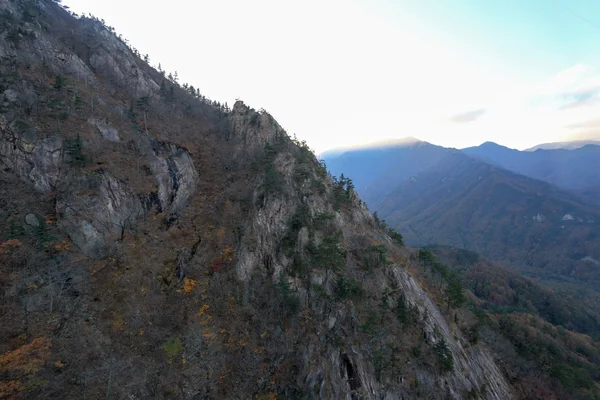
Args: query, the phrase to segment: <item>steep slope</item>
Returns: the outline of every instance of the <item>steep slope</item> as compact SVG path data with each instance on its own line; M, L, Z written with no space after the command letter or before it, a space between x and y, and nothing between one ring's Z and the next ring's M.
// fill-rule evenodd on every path
M600 282L597 264L600 259L600 211L581 202L574 196L551 185L515 174L479 161L457 151L432 168L399 185L396 189L375 207L381 216L405 235L407 243L418 245L435 243L446 244L479 252L493 259L506 262L544 279L575 280L597 286Z
M463 149L465 153L477 156L486 161L523 175L554 184L564 189L577 193L588 202L595 205L600 205L600 199L592 192L600 187L600 150L600 146L589 144L570 150L564 149L525 151L514 150L492 143L485 143L479 146Z
M322 157L326 163L329 171L335 176L345 175L351 178L362 199L369 204L374 204L387 194L397 184L431 167L441 160L450 150L411 138L407 138L396 142L381 144L376 144L367 147L348 150L339 155L328 157L326 153Z
M394 398L461 399L466 397L490 399L519 398L486 344L470 344L451 316L461 303L448 301L450 280L426 290L408 273L416 267L412 250L398 247L376 223L350 187L330 177L305 145L292 141L273 117L238 102L230 109L206 98L192 87L153 69L97 18L75 18L52 1L0 0L0 216L6 219L0 230L0 281L2 297L0 320L0 396L12 398L278 398L367 399Z
M456 273L467 289L472 309L478 315L476 319L463 318L462 329L472 341L483 341L498 352L512 344L516 350L510 357L503 358L502 367L508 371L511 382L530 398L540 397L553 398L553 394L546 391L547 387L559 384L568 387L580 397L585 398L587 389L595 387L594 381L600 369L600 316L598 308L599 294L589 291L579 291L571 293L551 290L525 278L505 267L489 261L475 253L446 246L429 246L419 254L424 266L426 260L433 260L434 265L443 265L447 273ZM426 276L436 273L431 269L426 268L420 273ZM540 375L539 370L547 371Z

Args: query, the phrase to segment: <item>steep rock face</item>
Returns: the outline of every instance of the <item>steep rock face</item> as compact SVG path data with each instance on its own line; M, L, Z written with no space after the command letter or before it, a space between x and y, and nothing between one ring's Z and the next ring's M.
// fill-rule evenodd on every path
M100 179L96 178L79 177L69 184L72 174L64 173L71 168L63 162L63 139L57 135L39 139L35 131L30 130L20 134L9 128L0 119L0 160L24 181L30 183L40 193L50 193L63 178L72 190L58 199L57 208L60 226L64 228L76 245L89 255L97 255L100 250L112 241L108 237L121 236L123 230L132 227L135 220L143 214L142 201L123 183L118 181L105 171L100 174ZM160 209L174 213L181 211L196 188L199 178L189 153L173 144L153 142L149 156L151 169L157 183ZM93 124L113 135L113 128L104 122L93 119ZM81 188L93 191L82 195L76 194ZM61 170L65 176L61 177Z
M148 164L157 186L155 197L147 193L137 193L124 182L118 180L106 169L77 172L66 161L65 137L74 137L73 127L63 127L57 122L51 127L37 125L31 115L39 113L39 96L49 95L39 93L30 79L13 80L8 72L10 87L0 93L0 161L17 174L23 181L31 184L38 192L49 193L61 186L57 201L58 221L79 248L89 255L95 256L116 237L120 237L124 230L134 226L134 221L148 211L153 198L158 198L158 211L180 212L194 192L198 182L198 175L189 152L175 145L164 142L158 143L143 135L144 146L138 146L140 154L148 159ZM68 119L86 102L80 98L78 105L65 107L62 86L66 76L70 77L78 93L81 88L97 94L99 79L110 79L116 86L132 92L138 97L149 96L160 88L154 80L137 65L139 61L124 43L94 19L71 25L65 17L66 12L45 2L21 2L2 0L0 6L2 32L0 36L0 54L7 59L13 58L30 65L43 64L45 69L61 79L55 83L50 99L64 113L61 118ZM86 120L100 134L93 138L84 139L88 145L102 147L102 140L118 144L121 139L118 129L102 114L108 107L100 97L88 96L92 113ZM67 31L81 39L86 49L78 55L57 35L47 34L43 25L35 21L35 14L47 13L53 17L58 32ZM21 20L18 30L5 21Z
M58 137L49 137L38 142L33 149L31 158L33 163L33 167L29 175L30 180L33 181L35 187L38 191L45 192L49 191L55 185L59 178L60 170L62 163L62 139Z
M95 84L96 80L93 73L82 59L67 49L52 36L40 34L40 27L31 16L36 13L47 12L51 13L55 11L52 7L48 7L44 2L38 2L34 4L30 4L24 8L23 4L8 0L0 0L0 11L12 18L21 18L21 23L17 49L9 43L8 39L10 31L7 29L3 31L4 35L0 34L0 57L15 57L33 63L43 59L48 67L56 74L65 72L75 76L85 84ZM29 14L30 18L23 18L24 14Z
M427 316L423 319L425 323L424 334L430 344L435 345L443 338L450 348L454 359L455 366L454 370L440 382L436 382L438 386L446 388L450 397L458 399L462 397L462 393L467 392L474 388L479 392L483 386L487 388L486 398L497 400L512 398L513 394L508 383L497 366L489 350L483 347L473 347L468 344L466 339L452 331L447 321L433 301L406 271L394 267L393 272L396 282L405 294L409 302L420 310L421 314ZM425 377L419 381L434 383ZM432 385L431 390L435 390L436 386Z
M24 23L37 34L35 41L25 43L17 54L25 60L32 45L47 53L51 70L71 74L62 84L77 91L90 99L83 112L67 113L58 135L46 137L37 134L45 129L12 129L18 115L6 117L0 141L0 159L19 177L45 193L56 186L56 224L82 252L57 243L51 248L56 274L40 262L29 269L42 275L20 279L12 292L27 298L12 297L14 315L27 326L11 328L16 342L32 334L52 335L52 361L42 362L48 387L33 388L30 397L105 398L109 387L113 398L171 398L175 387L180 398L229 398L233 392L244 398L280 393L281 398L360 399L392 399L422 396L432 399L463 398L468 391L486 399L512 398L509 387L483 345L472 346L405 270L410 264L410 250L397 248L375 222L353 191L338 188L307 148L292 142L270 114L255 111L238 101L229 115L213 109L218 123L206 120L208 107L172 82L166 82L164 93L152 94L156 87L149 69L114 35L91 20L66 26L75 47L87 49L75 55L51 35ZM73 138L81 125L93 130L83 141L82 155L92 155L87 163L63 164L63 138ZM135 108L141 96L150 95L149 110L157 116L142 130L134 115L113 115L109 104L117 103L119 109ZM394 309L400 293L419 310L420 318L410 326L399 325ZM363 261L371 247L380 245L393 255L393 262L369 270ZM431 347L444 338L457 369L441 372ZM48 86L54 77L43 68L45 94L69 104L59 80ZM185 142L195 144L202 139L196 128L204 123L204 132L228 126L201 143L212 147L187 151ZM163 214L180 214L173 225L148 216L150 196ZM26 101L29 91L12 82L2 102ZM190 202L193 194L212 172L213 183L203 186L203 201ZM115 239L122 242L106 260L86 260L80 252L95 257L105 256ZM127 183L127 174L144 175L148 188ZM380 354L391 347L398 351L385 353L393 367L383 372ZM410 353L413 346L428 353L423 361ZM33 113L31 120L45 122L57 120ZM53 333L48 334L48 310L58 318L52 318ZM47 1L47 12L60 12L59 6ZM380 311L385 318L372 322L372 311ZM192 160L201 160L199 174ZM51 14L44 23L57 23ZM121 164L108 162L115 155ZM236 185L243 187L238 191L227 189ZM109 128L119 126L118 136ZM35 281L44 286L37 293ZM43 301L52 299L49 309ZM5 7L14 3L0 0ZM126 171L116 178L120 167Z
M172 212L180 211L194 192L199 179L199 177L189 153L173 144L161 142L152 142L152 147L153 153L151 156L150 167L154 175L158 185L158 196L162 210L166 210L170 207Z
M287 228L287 222L294 212L296 206L288 204L281 198L266 198L256 191L253 195L253 202L262 204L261 210L245 225L244 236L251 239L252 245L241 245L238 250L236 272L239 279L243 281L248 281L256 267L263 264L267 260L271 261L271 255L277 253L277 241L284 233ZM273 143L286 134L274 118L265 112L259 113L247 106L241 101L237 101L234 105L231 113L228 118L230 122L231 132L229 140L238 142L237 154L247 156L254 157L268 145ZM274 163L279 174L284 180L281 185L291 187L291 178L296 161L288 154L281 154L276 158ZM281 269L289 265L290 260L284 258L275 260L271 271L275 279Z
M415 364L412 370L427 397L433 399L463 399L466 392L480 393L481 398L499 400L513 398L514 394L488 350L484 346L472 347L461 333L451 329L436 305L417 283L399 265L391 268L393 279L388 276L377 276L371 284L382 292L396 286L400 288L409 303L417 307L423 317L423 334L430 346L434 347L442 338L449 346L455 365L454 370L446 375L438 375ZM348 344L349 348L344 352L327 342L341 330L349 337L355 336L357 332L347 331L349 321L354 319L355 309L339 306L332 309L313 306L313 318L320 322L317 334L321 340L299 351L297 357L304 362L301 374L307 392L316 394L319 399L339 398L351 400L358 391L364 399L390 399L404 398L411 394L399 388L392 389L377 380L373 366L369 361L372 356L364 346ZM237 271L239 279L246 280L258 269L267 274L271 274L274 284L282 272L290 267L291 260L278 252L277 235L287 227L281 220L291 217L293 206L282 201L272 201L254 217L249 231L257 235L256 247L252 249L242 248L238 257ZM315 295L293 279L289 283L298 291L304 305L310 307ZM328 274L316 272L312 277L313 284L329 287L336 284ZM347 220L341 217L337 222L341 226L356 226L371 217L366 213L356 212L358 219ZM275 253L279 257L269 257ZM350 235L345 239L351 241Z
M119 137L118 130L110 125L108 121L104 120L104 121L98 118L89 118L88 121L89 124L96 127L98 131L105 140L112 142L119 142Z
M114 36L103 30L99 33L107 40L95 49L95 53L90 57L90 63L95 70L108 75L119 82L127 82L127 85L134 89L138 96L146 96L159 89L158 84L145 74L137 65L126 46L115 38Z
M266 112L257 112L240 101L236 101L229 116L231 131L229 139L234 142L238 143L238 152L242 152L250 154L255 154L263 149L266 143L271 143L285 134L283 129L271 115Z
M63 143L62 138L54 136L38 139L35 131L27 131L20 135L15 133L7 127L0 117L0 160L19 175L24 181L29 182L39 191L45 193L50 192L57 182L62 164L62 151Z
M289 277L286 282L298 292L302 306L311 310L313 319L317 324L314 340L309 340L306 346L296 350L296 359L299 364L299 384L308 393L313 393L315 398L326 399L383 399L409 398L412 393L402 384L404 375L397 376L398 384L378 380L372 350L358 339L360 329L356 327L358 316L358 306L346 304L329 305L320 303L314 289L297 278ZM486 346L471 346L459 330L451 327L434 302L400 264L390 266L387 274L382 272L369 276L362 272L352 257L346 260L346 271L355 271L363 279L362 283L377 293L397 291L403 293L408 303L418 309L421 316L422 333L431 349L442 340L448 345L455 366L452 372L441 375L417 363L405 367L404 372L417 378L422 391L429 399L463 399L466 393L477 393L483 399L497 400L513 398L514 394ZM248 282L254 274L266 275L276 284L292 267L295 258L281 249L281 240L289 228L288 223L301 206L306 207L313 219L319 215L336 215L332 222L336 230L343 233L342 243L351 247L368 237L374 240L382 240L391 252L397 251L387 236L372 236L373 218L356 196L352 196L352 206L342 214L331 209L332 181L328 179L328 189L321 195L315 195L304 182L294 193L285 191L278 195L264 196L260 189L254 192L253 200L258 209L247 222L237 254L236 273L241 282ZM298 159L282 150L273 163L284 188L294 188L294 172L298 167ZM302 255L313 240L316 246L323 243L324 236L318 232L309 233L309 229L305 227L298 231L295 250ZM327 271L315 269L310 272L310 283L334 292L337 283L334 275ZM276 143L280 127L274 124L275 129L262 131L262 143ZM236 132L249 132L254 128L237 125ZM331 343L334 337L346 344L339 347ZM311 196L303 196L304 192L311 192ZM252 124L252 116L245 122ZM400 255L404 260L408 262L405 255Z
M68 233L72 241L85 253L92 256L98 256L100 252L112 239L122 237L126 229L131 228L144 211L140 200L124 185L105 172L101 172L96 176L91 177L83 176L78 177L71 185L72 190L64 191L62 196L57 199L56 206L59 226Z

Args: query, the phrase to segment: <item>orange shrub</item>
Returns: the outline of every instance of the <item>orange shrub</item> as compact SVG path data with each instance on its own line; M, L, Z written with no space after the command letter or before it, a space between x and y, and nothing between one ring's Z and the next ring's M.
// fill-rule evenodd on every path
M192 279L185 278L184 281L184 289L185 293L190 293L193 291L197 284L197 281Z

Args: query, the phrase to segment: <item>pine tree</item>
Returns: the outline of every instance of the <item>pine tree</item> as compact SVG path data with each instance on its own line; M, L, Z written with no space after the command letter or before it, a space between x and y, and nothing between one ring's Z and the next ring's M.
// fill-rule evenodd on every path
M462 285L458 277L452 276L448 279L447 288L447 304L449 308L456 308L461 306L465 301L464 291L463 290Z
M64 84L64 79L61 75L57 75L54 82L53 87L54 89L59 91L63 88Z
M377 212L374 212L373 215L374 220L376 225L379 226L380 222L380 219Z
M137 107L141 109L142 109L144 118L144 128L147 133L147 114L149 103L149 96L142 96L137 102Z
M454 362L452 354L450 349L447 343L443 337L436 343L435 348L436 354L440 362L442 371L445 372L451 372L454 368Z
M73 139L70 138L66 140L65 145L65 151L68 158L68 162L71 167L83 167L85 164L85 158L83 154L83 148L82 143L81 136L78 131L76 137Z

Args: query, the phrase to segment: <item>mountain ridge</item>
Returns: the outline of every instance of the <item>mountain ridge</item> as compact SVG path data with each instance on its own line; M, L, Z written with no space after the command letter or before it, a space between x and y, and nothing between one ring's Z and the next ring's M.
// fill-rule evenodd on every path
M139 53L96 17L75 17L50 0L0 0L0 16L0 254L0 284L3 306L0 316L0 398L156 398L357 399L404 398L450 399L536 399L598 397L593 372L598 364L594 338L547 324L536 314L527 319L515 314L501 320L465 290L456 274L425 253L402 246L402 237L369 213L348 179L331 177L306 144L290 138L272 116L238 101L232 107L206 98L199 90L169 74L152 68ZM553 367L565 361L564 372L538 364L522 348L518 332L540 329L562 357L555 360L550 350L543 353ZM446 151L426 144L420 148L441 157Z
M332 159L345 154L346 153L351 153L355 151L368 150L384 150L397 147L407 147L423 143L429 143L413 137L409 136L402 138L393 138L378 140L380 141L371 142L360 145L344 147L338 147L327 150L317 155L318 159Z
M592 195L585 195L586 191L593 191L600 186L600 174L596 172L600 167L600 146L589 144L585 144L573 150L563 149L554 149L550 150L540 149L532 152L513 150L498 145L494 146L480 146L463 149L465 153L479 157L488 162L529 177L554 184L566 190L578 193L586 201L596 206L600 205L600 200Z
M600 211L579 201L576 196L560 190L552 185L517 175L503 169L485 164L456 152L451 158L417 176L412 180L401 184L380 203L374 206L380 215L405 235L407 242L413 245L422 245L435 243L452 245L485 254L490 258L516 265L529 266L556 271L563 276L572 276L573 272L567 265L576 270L580 260L588 256L595 260L600 258L596 250L598 245L591 236L585 240L581 240L599 229ZM598 283L599 276L581 275L580 279ZM591 240L586 246L576 250L586 240ZM493 243L503 244L496 249L492 249ZM561 255L550 250L566 251ZM543 241L552 241L551 246Z
M328 168L335 176L343 173L352 178L353 182L365 202L372 204L387 193L390 187L379 183L384 180L395 182L402 181L432 166L447 153L458 150L444 148L421 141L409 142L405 145L368 148L348 151L333 159L325 159ZM370 178L374 176L378 177L376 181ZM425 152L426 156L421 153Z
M590 144L593 145L600 145L600 140L572 140L574 141L555 142L540 144L524 150L522 151L528 151L547 150L558 149L573 150Z
M462 398L465 392L493 400L512 397L514 390L486 346L469 346L444 305L447 297L440 288L435 288L436 301L408 273L414 251L398 245L368 212L348 182L332 179L305 144L292 140L272 116L237 101L232 108L207 99L195 88L153 68L97 17L75 18L53 1L5 0L0 2L0 180L0 215L5 218L0 227L0 283L4 294L0 326L0 396L20 398L336 398L343 399L392 397Z
M495 260L502 261L530 274L568 281L573 279L572 273L579 276L579 285L588 279L596 286L598 277L593 278L593 262L600 255L582 254L593 250L593 246L583 249L578 241L594 243L593 234L597 231L598 209L592 201L586 201L596 195L593 186L588 193L558 187L552 184L552 174L544 174L547 179L539 180L514 171L524 157L555 155L562 164L574 160L580 165L585 164L584 172L595 175L588 158L599 161L596 145L573 150L539 150L529 154L488 142L480 146L461 150L447 149L431 145L433 156L422 151L413 153L396 152L394 157L387 159L378 156L379 169L373 171L371 155L367 152L355 151L352 162L340 163L343 157L330 161L327 165L333 174L345 173L352 179L355 170L362 174L357 190L372 210L401 232L409 245L446 244L477 251ZM555 228L539 231L515 218L517 209L527 210L526 222L548 225L547 212L533 210L544 205L555 212L563 212L554 219ZM465 185L469 182L479 183L476 178L483 179L491 178L490 185L484 191ZM534 237L541 238L542 247L526 240L535 231ZM566 243L549 244L553 237L565 237ZM473 221L478 233L470 233L469 221ZM585 173L575 174L583 182L587 182ZM487 210L474 211L485 205L490 205ZM556 249L569 249L559 256ZM571 226L573 220L584 225ZM472 175L476 170L482 173L476 177ZM397 169L404 161L406 168ZM566 239L566 231L574 237ZM511 210L504 214L499 211L504 209ZM498 226L489 223L497 219ZM592 225L586 225L588 220L593 221Z

